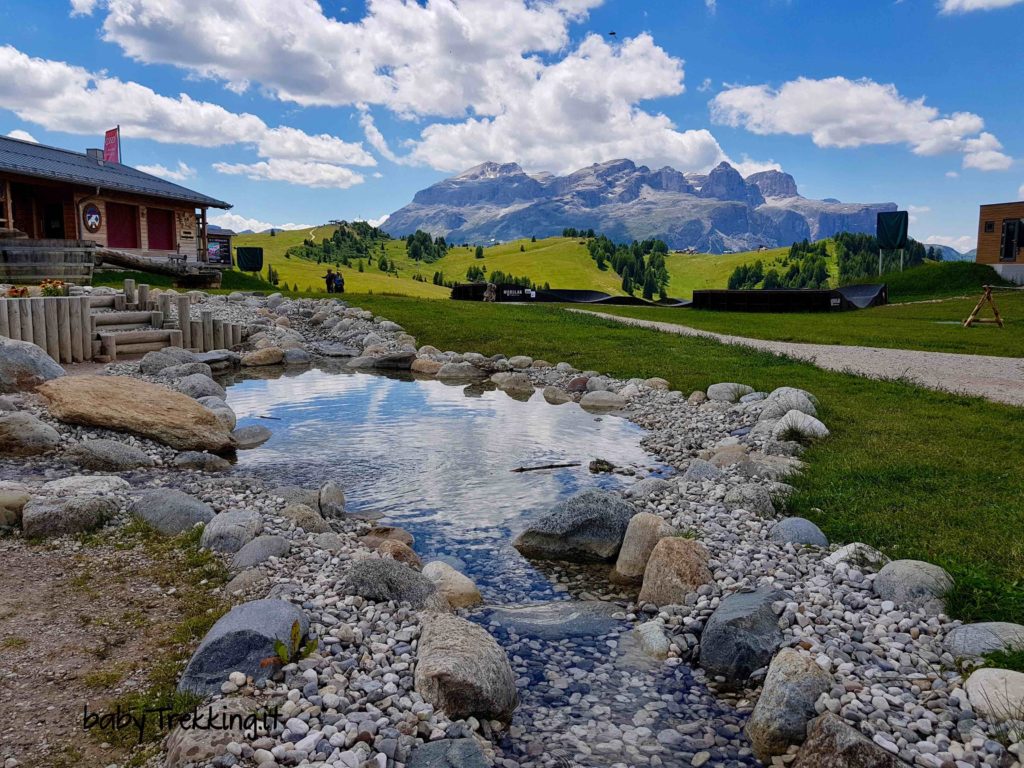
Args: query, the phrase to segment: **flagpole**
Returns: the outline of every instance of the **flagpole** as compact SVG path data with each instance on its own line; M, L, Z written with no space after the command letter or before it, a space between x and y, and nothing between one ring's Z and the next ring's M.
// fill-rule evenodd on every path
M121 144L120 126L118 123L116 127L117 132L118 148L118 162L123 164L123 160Z

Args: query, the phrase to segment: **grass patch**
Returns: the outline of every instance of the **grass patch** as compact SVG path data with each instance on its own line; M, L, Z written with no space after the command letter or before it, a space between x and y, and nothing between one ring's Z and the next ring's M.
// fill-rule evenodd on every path
M765 391L787 384L806 389L822 400L821 417L834 434L806 451L807 471L791 480L797 491L788 501L789 513L812 519L836 542L864 541L894 557L928 560L947 568L959 584L950 608L959 619L1020 621L1024 608L1024 486L1024 409L918 388L899 381L877 381L819 369L808 364L697 338L677 337L562 311L556 307L450 302L439 312L436 302L370 296L349 298L355 303L402 324L420 341L443 349L528 355L556 362L564 360L581 369L594 369L624 378L662 376L685 393L721 381L740 381Z
M155 288L173 288L175 278L170 276L138 271L101 270L94 273L93 286L105 286L121 289L125 279L133 279L138 284L145 284ZM222 274L222 286L217 292L242 291L253 291L272 292L277 289L271 284L249 273L245 273L234 270L225 270Z
M145 574L164 589L174 586L182 617L161 642L158 653L160 660L147 671L146 684L142 690L128 693L109 703L108 710L116 707L137 712L145 709L167 708L175 714L187 713L202 702L202 696L177 692L177 679L195 647L213 624L228 610L228 604L212 590L228 581L229 574L223 564L210 551L200 549L201 529L196 528L174 537L164 536L137 519L109 534L116 537L113 542L118 548L132 548L141 544L154 565ZM159 742L167 733L158 730L158 721L152 716L148 718L141 748L138 748L138 733L132 729L90 731L99 740L134 750L130 765L142 765L158 748ZM107 684L114 684L124 676L116 669L97 674L96 687L100 688L101 676L108 675ZM121 618L130 626L139 618L129 610ZM105 534L93 534L82 539L85 545L93 542L93 537ZM108 683L115 674L118 676L114 683Z
M980 294L982 285L1009 286L1013 284L1000 277L990 265L966 262L929 262L898 272L887 273L880 278L866 278L855 282L866 284L884 282L888 287L889 299L893 302L905 302L947 297Z
M985 656L986 666L996 668L1013 670L1020 672L1024 672L1024 649L1017 649L1019 650L993 652Z
M16 636L9 636L0 641L0 647L7 649L18 649L26 647L28 645L28 641L24 638Z
M970 313L981 294L980 289L969 298L949 298L933 302L893 305L840 313L788 313L782 314L710 311L706 310L615 306L604 306L595 308L605 313L688 326L714 332L760 339L805 343L849 345L1014 357L1024 357L1024 292L998 293L996 299L1005 323L1004 329L988 324L965 329L960 324Z

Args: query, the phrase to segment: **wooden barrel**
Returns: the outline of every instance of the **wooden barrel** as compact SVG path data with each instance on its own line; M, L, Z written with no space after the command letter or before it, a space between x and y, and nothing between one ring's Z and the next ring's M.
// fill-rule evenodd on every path
M0 282L27 285L37 285L44 280L60 280L66 283L84 285L91 284L94 264L94 247L75 241L33 240L0 240Z

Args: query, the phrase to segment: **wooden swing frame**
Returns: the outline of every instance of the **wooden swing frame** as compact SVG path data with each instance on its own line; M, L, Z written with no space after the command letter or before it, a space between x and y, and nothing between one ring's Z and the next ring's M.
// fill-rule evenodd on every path
M993 296L993 286L989 285L983 285L984 292L981 298L966 320L963 323L963 327L967 328L971 327L975 324L995 324L1001 328L1005 327L1003 321ZM986 302L991 306L994 316L993 318L982 318L978 316L983 309Z

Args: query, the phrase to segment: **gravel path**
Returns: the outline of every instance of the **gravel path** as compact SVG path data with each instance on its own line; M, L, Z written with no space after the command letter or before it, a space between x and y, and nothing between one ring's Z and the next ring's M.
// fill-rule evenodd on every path
M629 325L682 335L709 338L726 344L743 346L805 361L824 369L851 373L875 379L903 379L920 386L960 394L978 396L997 402L1024 406L1024 359L1016 358L854 346L799 343L763 340L716 333L677 324L643 320L587 310L571 309L567 311L591 315Z

